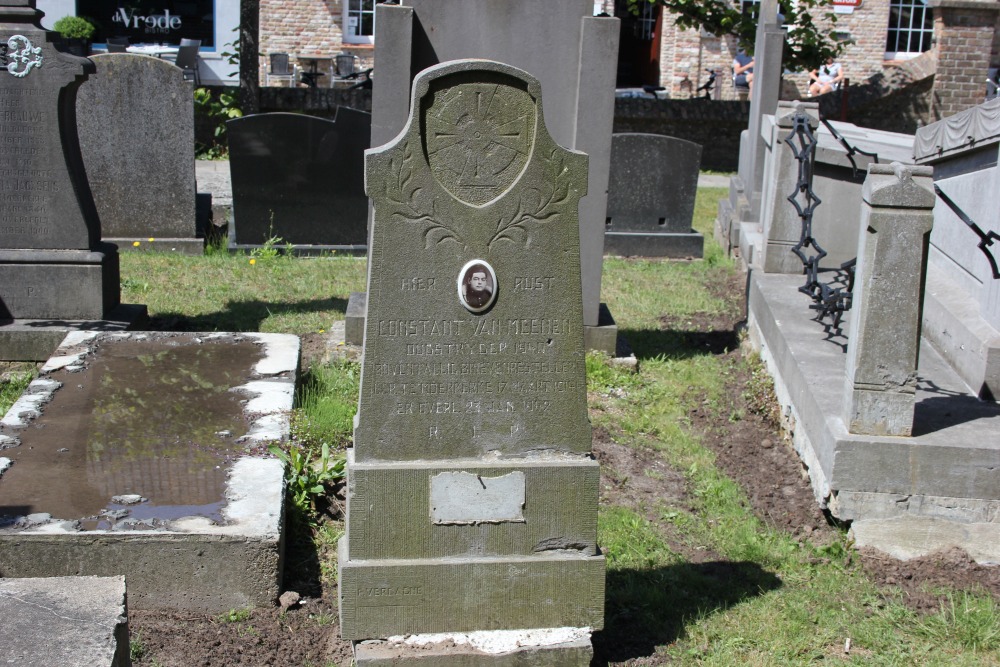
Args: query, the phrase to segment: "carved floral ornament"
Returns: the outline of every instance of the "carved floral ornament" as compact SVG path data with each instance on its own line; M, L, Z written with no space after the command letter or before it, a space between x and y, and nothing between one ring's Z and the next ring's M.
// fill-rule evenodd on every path
M15 77L23 78L34 68L42 66L43 58L41 54L41 47L34 47L29 39L22 35L14 35L8 39L5 45L0 45L0 69L4 68Z

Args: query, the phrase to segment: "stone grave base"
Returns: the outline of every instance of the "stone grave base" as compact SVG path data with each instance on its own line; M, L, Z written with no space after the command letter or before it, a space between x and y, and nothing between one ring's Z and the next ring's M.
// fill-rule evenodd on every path
M184 238L135 238L108 238L103 240L116 244L121 252L141 252L145 251L172 252L187 255L200 255L204 254L205 239L201 238L190 237Z
M693 230L688 233L605 232L604 255L672 258L673 259L698 259L704 257L704 236Z
M298 337L280 334L178 334L138 332L113 334L75 333L68 337L2 420L0 473L0 537L0 573L3 577L126 576L131 608L168 609L218 613L234 608L272 605L281 592L285 488L282 462L257 455L266 443L287 438L299 355ZM117 416L110 427L101 416L133 414L128 396L135 393L108 362L107 370L95 375L104 360L128 359L141 350L141 376L176 378L177 396L187 395L195 384L212 388L212 415L224 410L226 429L221 431L204 415L190 415L191 424L200 424L200 436L184 434L183 426L162 445L146 444L160 433L144 436L142 420L125 429ZM151 424L167 424L158 416L191 409L156 384L141 390ZM189 348L198 365L179 368L171 364L169 353ZM78 508L81 498L95 498L105 509L96 514ZM148 396L153 390L166 397L159 404ZM67 424L72 434L53 443L51 434L67 434ZM197 403L207 414L210 406L199 396ZM114 352L118 344L129 344L125 352Z
M131 664L126 604L126 589L124 576L110 577L57 577L24 579L2 578L0 582L0 653L7 664L30 665L48 665L64 667L126 667Z
M588 631L583 630L585 636L553 644L532 643L531 631L486 632L477 633L472 637L465 635L419 635L391 641L382 640L357 642L354 646L356 667L376 667L400 665L426 665L430 667L520 667L524 665L543 667L588 667L593 657L593 650ZM491 652L480 649L482 645L490 642L490 635L519 635L525 635L522 639L514 640L518 645L513 648L502 647ZM563 631L579 630L574 628L558 628Z
M118 305L120 276L117 249L111 244L100 244L96 250L0 250L0 316L12 319L45 319L90 320L103 319L108 312Z
M355 561L347 558L347 536L340 540L338 554L342 636L348 640L429 632L470 632L483 629L501 629L523 627L591 627L600 625L603 615L605 560L604 555L584 556L574 552L547 552L526 556Z
M618 327L609 309L605 303L600 303L598 326L584 326L584 342L586 350L595 350L604 352L613 358L618 355ZM345 342L349 345L362 346L363 342L365 321L367 310L367 294L355 292L350 294L348 305L345 316ZM631 357L631 351L627 350L626 354Z
M979 562L1000 562L1000 476L996 475L1000 458L1000 405L979 400L925 338L921 346L912 437L865 436L848 433L844 421L846 339L827 332L809 308L810 298L797 290L805 279L799 276L751 272L748 303L748 330L751 344L759 351L775 381L775 389L795 448L807 468L817 500L837 518L851 522L855 541L907 559L952 546L964 547ZM842 322L842 331L849 331L849 311Z
M148 318L147 306L122 304L111 310L102 320L27 319L0 320L0 361L43 361L49 358L67 335L74 331L113 332L134 330L145 325Z

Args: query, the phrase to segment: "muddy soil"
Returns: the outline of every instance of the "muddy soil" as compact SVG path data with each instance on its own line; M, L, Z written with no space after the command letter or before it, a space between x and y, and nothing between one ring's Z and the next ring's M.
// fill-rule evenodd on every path
M303 595L303 603L289 608L256 609L245 619L238 614L221 617L195 614L133 612L129 615L132 637L143 652L134 662L135 667L161 667L302 666L350 666L351 646L338 638L337 588L330 578L321 583L318 561L333 558L329 550L317 554L307 541L290 539L287 546L286 587ZM720 468L743 487L758 518L818 547L832 542L838 533L816 505L804 469L769 413L748 397L748 374L734 373L727 389L728 404L742 416L734 421L728 415L696 408L689 416L694 429L702 433L705 442L715 451ZM683 555L709 586L737 586L754 577L769 576L742 563L731 563L706 548L692 546L673 534L670 524L662 522L654 508L660 501L682 508L691 504L684 477L663 463L655 452L622 446L602 429L594 429L593 450L602 467L602 503L626 506L646 516L659 530L672 549ZM903 563L868 549L854 554L866 572L893 597L917 610L936 611L943 600L927 590L936 586L986 590L1000 601L1000 568L979 566L963 552L955 550ZM627 627L611 625L594 637L597 665L666 665L655 649L674 637L635 637ZM735 363L743 353L736 343L739 312L717 317L687 318L684 323L684 342L690 347L729 356ZM316 334L303 338L303 362L306 367L323 357L326 339ZM742 284L719 286L731 294L742 294ZM663 317L661 326L668 331L676 324Z

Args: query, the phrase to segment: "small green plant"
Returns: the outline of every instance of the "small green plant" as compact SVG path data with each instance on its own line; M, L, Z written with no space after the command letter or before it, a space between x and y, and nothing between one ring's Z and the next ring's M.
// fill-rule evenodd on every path
M293 257L293 244L284 241L284 239L274 233L273 226L274 214L272 210L271 215L271 221L269 227L269 237L265 239L261 247L255 248L251 250L250 255L252 259L267 261L275 259L282 256L289 258Z
M343 455L331 457L329 443L323 443L319 450L318 458L315 448L304 448L293 444L284 449L275 443L270 446L269 451L286 465L285 475L292 503L295 508L306 514L314 514L316 499L326 491L328 486L344 477L346 460Z
M962 590L959 594L948 593L946 600L942 602L938 613L930 615L917 623L916 633L936 642L954 642L968 650L977 651L991 651L1000 649L1000 608L989 594L976 595Z
M229 154L226 139L226 122L233 119L242 117L243 113L238 104L236 94L223 90L216 96L207 88L197 88L194 92L195 113L208 119L216 124L214 130L214 137L211 144L196 144L196 158L201 159L223 159Z
M95 25L85 18L76 16L65 16L57 20L53 25L53 30L58 33L64 38L69 39L91 40L96 30Z
M143 658L147 654L147 649L144 645L141 632L135 635L130 641L129 644L130 660L134 662Z
M217 620L222 623L241 623L249 620L252 616L252 610L248 608L241 609L232 609L218 616Z

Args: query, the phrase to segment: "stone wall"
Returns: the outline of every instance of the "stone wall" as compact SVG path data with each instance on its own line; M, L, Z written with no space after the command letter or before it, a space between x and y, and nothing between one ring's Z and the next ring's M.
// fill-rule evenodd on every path
M370 45L350 45L342 43L343 0L297 0L290 2L283 0L260 0L260 35L261 83L264 83L264 74L269 66L268 57L270 53L287 53L292 57L291 62L295 63L295 56L302 54L317 54L331 57L341 53L349 53L359 57L358 69L366 69L372 67L374 48Z
M970 2L951 0L937 0L930 5L935 7L934 31L938 56L938 70L935 78L932 113L935 121L981 104L985 97L985 81L990 63L997 19L997 4L993 2Z

